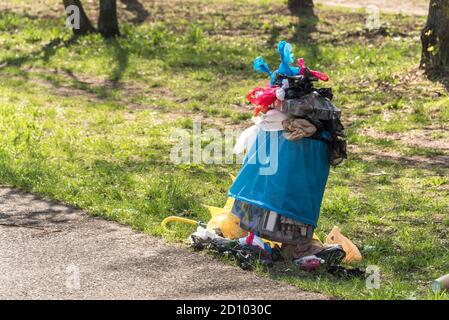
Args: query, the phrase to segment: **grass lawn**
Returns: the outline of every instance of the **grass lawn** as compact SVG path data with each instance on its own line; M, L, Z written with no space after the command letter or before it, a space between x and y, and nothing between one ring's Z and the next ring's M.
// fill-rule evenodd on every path
M251 110L247 109L244 97L254 86L266 84L266 78L251 71L252 59L262 54L273 68L278 62L275 46L279 40L286 39L295 45L295 55L304 57L309 67L329 73L337 107L341 107L349 138L349 159L331 171L317 233L323 238L335 224L361 248L364 259L362 266L375 265L381 269L381 288L368 291L363 280L340 280L326 274L308 274L283 265L263 274L290 282L306 290L322 292L335 297L357 299L449 299L448 295L435 296L429 292L429 281L449 272L449 101L447 89L441 84L428 81L418 70L420 51L419 33L425 18L405 15L382 15L385 32L369 35L364 34L364 11L317 6L315 17L298 17L290 15L282 1L229 0L207 1L199 0L145 3L149 13L145 23L132 23L133 15L120 7L122 37L116 40L104 40L96 34L73 40L70 31L65 28L60 1L46 0L52 10L34 6L35 0L14 0L10 10L0 12L0 184L11 185L80 207L92 214L131 225L135 229L181 242L192 229L180 227L175 237L164 234L159 225L164 217L174 214L207 221L209 215L200 204L223 205L231 182L229 175L238 173L239 165L173 164L170 160L173 128L191 128L194 120L201 120L203 128L242 129L250 125Z

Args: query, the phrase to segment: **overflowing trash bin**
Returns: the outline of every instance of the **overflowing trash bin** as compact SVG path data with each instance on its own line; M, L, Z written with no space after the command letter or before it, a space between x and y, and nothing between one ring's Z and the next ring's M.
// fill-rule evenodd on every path
M332 88L314 88L314 81L328 81L329 77L323 73L308 69L302 59L298 59L298 67L293 67L292 45L282 40L278 45L278 51L281 61L278 69L272 72L262 57L257 57L253 64L255 70L266 73L271 78L268 87L252 89L247 98L255 106L253 119L254 125L243 132L236 145L235 152L244 152L246 147L246 155L241 169L229 192L229 196L236 200L231 212L239 217L242 228L268 239L290 245L301 245L313 238L314 230L317 226L323 196L331 165L338 165L346 156L346 144L344 128L340 121L341 111L331 101L333 97Z
M324 264L330 273L342 276L359 276L365 273L360 269L350 269L340 266L341 262L359 262L362 258L356 246L335 227L322 243L314 231L318 224L322 200L331 166L337 166L347 157L345 131L340 119L341 111L332 103L333 93L331 88L315 88L314 83L318 81L329 81L327 74L306 68L303 58L298 60L298 67L292 66L293 61L292 46L283 40L277 46L281 62L277 70L272 71L262 57L256 58L253 64L254 70L268 74L270 81L267 86L253 89L246 97L254 107L253 126L245 130L238 139L234 149L237 154L246 152L242 166L228 193L229 198L224 208L207 207L211 213L212 219L208 224L200 225L189 238L190 245L196 250L207 249L220 255L233 256L243 269L251 269L256 261L268 267L278 260L290 260L302 270L312 271ZM217 219L217 213L222 213L221 218Z

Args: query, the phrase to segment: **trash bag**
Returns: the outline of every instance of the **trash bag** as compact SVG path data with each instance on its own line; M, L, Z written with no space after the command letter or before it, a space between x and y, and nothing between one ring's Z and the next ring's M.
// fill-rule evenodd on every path
M225 238L230 239L237 239L246 236L247 232L240 228L240 219L236 216L230 212L222 212L212 217L210 221L207 224L207 229L211 230L215 230L221 233Z
M334 226L330 233L326 236L325 240L325 244L337 244L341 245L343 249L347 256L342 261L346 263L359 262L362 260L362 256L359 250L349 239L342 235L340 229L336 226Z
M206 205L203 206L208 209L209 213L211 214L211 218L207 224L207 229L216 231L217 233L222 235L228 239L237 239L246 236L247 232L240 228L240 219L231 213L232 208L234 204L234 198L228 198L223 208Z
M258 261L262 266L271 267L273 266L273 262L282 259L279 249L276 247L272 249L271 253L257 246L244 244L240 244L239 241L231 240L219 237L213 239L207 238L202 238L193 234L190 236L191 246L194 250L200 251L205 249L220 256L227 257L233 257L240 267L244 270L252 271L254 266Z
M336 116L339 118L341 115L341 110L334 106L334 104L328 99L320 95L318 92L315 91L311 93L298 98L294 98L286 97L286 100L280 105L276 108L280 111L286 113L295 117L302 117L311 118L319 120L332 120Z
M334 245L327 245L323 246L323 250L315 254L318 257L324 260L326 265L329 267L329 266L333 266L338 265L342 262L346 255L346 254L341 245L336 244Z
M258 136L247 154L243 165L237 177L228 194L230 197L276 213L299 222L316 227L319 216L322 199L329 172L329 167L327 145L322 141L309 138L305 138L295 141L290 141L284 138L282 131L272 132L259 130Z
M347 159L347 145L345 140L340 137L336 136L333 136L328 142L328 147L329 155L328 153L329 164L333 166L336 166L340 164L343 160Z

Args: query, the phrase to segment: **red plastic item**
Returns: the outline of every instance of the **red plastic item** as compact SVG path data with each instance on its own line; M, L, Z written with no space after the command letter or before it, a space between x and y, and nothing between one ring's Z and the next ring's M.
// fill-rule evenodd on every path
M324 73L317 71L309 69L308 69L311 74L312 75L318 79L326 82L329 81L329 77ZM303 58L299 58L297 62L298 62L299 67L301 68L300 75L304 75L305 71L306 68L305 63Z
M300 262L298 266L302 270L310 272L317 270L320 266L321 264L321 260L317 258L310 258L306 259L302 259L304 260Z
M271 105L276 101L276 92L277 86L270 86L264 88L260 87L253 89L246 97L248 101L252 104L256 106L254 110L254 115L257 116L261 112L265 113L269 110Z

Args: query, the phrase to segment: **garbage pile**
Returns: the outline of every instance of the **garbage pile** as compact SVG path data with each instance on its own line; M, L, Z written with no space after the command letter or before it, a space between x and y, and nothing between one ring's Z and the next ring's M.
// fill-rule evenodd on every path
M223 208L209 206L205 206L211 214L211 218L207 224L193 220L174 216L165 218L161 224L166 231L170 232L167 225L173 222L189 223L198 227L188 238L189 245L196 251L206 250L219 256L231 258L235 260L241 269L250 271L257 265L269 268L273 267L276 262L290 260L292 255L284 248L282 243L263 239L252 232L248 232L240 228L239 219L230 212L236 202L233 198L229 198ZM342 235L338 227L334 227L326 237L324 245L315 234L310 241L306 241L295 248L295 257L292 261L295 266L304 271L313 272L322 268L334 276L345 278L358 277L365 277L364 269L342 267L341 262L350 263L362 261L362 257L357 247L348 239Z
M223 237L219 229L209 230L202 226L198 226L197 230L189 236L188 240L192 248L197 251L206 250L219 256L233 258L243 270L253 270L254 266L258 265L269 268L273 267L274 263L288 259L282 251L280 243L276 243L260 238L251 231L247 236L236 239L230 239ZM315 245L304 244L304 252L298 255L298 258L292 261L299 269L309 272L313 272L323 268L332 275L343 278L360 277L365 277L365 270L358 268L349 268L339 265L344 261L349 263L362 260L357 247L340 233L335 226L330 235L326 238L338 236L337 244L321 243L318 239L314 238Z
M188 238L192 247L197 250L207 249L221 255L233 257L243 269L250 270L256 262L268 267L278 260L292 261L299 269L313 271L324 266L327 271L337 276L347 277L364 275L364 270L343 268L340 263L360 262L362 258L356 246L335 227L322 243L315 234L320 212L321 203L331 166L339 165L347 157L345 131L340 119L341 111L332 103L333 93L331 88L315 88L314 83L321 81L326 82L330 79L326 74L306 68L304 59L298 59L298 67L292 66L294 60L291 44L281 40L277 49L281 62L277 70L272 71L262 57L256 58L253 63L254 70L268 74L270 80L267 86L254 88L246 97L254 107L252 125L241 134L233 150L238 154L247 152L240 171L228 193L229 198L224 208L207 207L213 216L207 225L198 225L197 231Z
M293 141L298 140L304 137L320 140L326 143L328 147L328 157L331 165L337 165L347 158L346 144L344 128L340 121L341 111L332 104L333 93L331 88L315 88L313 83L319 81L329 82L329 77L324 73L307 68L303 58L297 59L298 67L291 66L294 60L291 45L284 41L278 43L278 51L281 61L278 70L272 71L262 57L256 58L253 63L253 68L259 72L266 73L270 78L270 83L265 87L258 87L252 90L247 96L247 100L254 105L254 116L258 116L262 113L267 118L278 116L276 112L269 112L275 110L279 111L286 117L281 121L285 139Z

